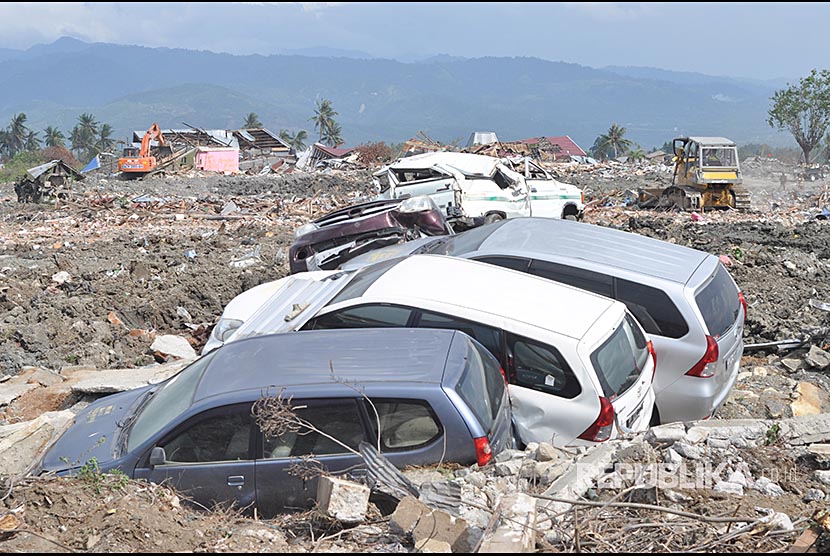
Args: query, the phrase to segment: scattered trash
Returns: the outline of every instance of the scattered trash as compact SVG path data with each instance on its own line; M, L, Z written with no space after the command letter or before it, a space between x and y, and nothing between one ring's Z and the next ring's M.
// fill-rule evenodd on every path
M60 271L52 275L52 281L60 285L71 282L72 280L71 275L66 271Z
M184 254L186 259L190 260L194 260L196 258L197 254L195 250L196 249L187 249Z
M254 250L244 254L239 258L230 261L229 265L233 268L242 269L257 265L262 262L260 256L261 246L257 245Z

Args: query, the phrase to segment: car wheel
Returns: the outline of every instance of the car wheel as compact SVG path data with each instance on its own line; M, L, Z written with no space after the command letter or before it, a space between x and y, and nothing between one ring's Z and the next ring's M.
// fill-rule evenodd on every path
M501 214L495 213L490 213L485 216L484 220L484 224L489 224L503 220L504 218Z

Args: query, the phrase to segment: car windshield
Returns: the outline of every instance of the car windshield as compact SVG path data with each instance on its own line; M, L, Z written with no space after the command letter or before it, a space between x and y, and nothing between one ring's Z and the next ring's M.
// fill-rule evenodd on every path
M639 327L632 317L627 314L621 324L603 344L590 356L596 370L606 398L613 399L621 394L634 384L646 366L649 356L647 342Z
M718 267L713 279L697 294L695 298L710 335L717 338L723 335L736 321L741 308L738 296L738 290L722 263Z
M497 361L486 349L475 344L471 344L468 350L464 372L456 388L457 392L475 414L485 431L490 432L501 408L501 403L505 387L504 380Z
M334 305L340 302L360 297L366 292L371 285L393 266L400 262L400 259L392 259L376 263L359 270L356 274L345 286L331 301L328 305Z
M433 243L428 244L421 253L455 256L462 256L473 251L477 250L486 239L508 221L505 220L498 222L478 227L455 235L449 236Z
M220 350L216 350L196 361L160 386L141 410L130 431L127 443L127 450L132 451L157 433L171 421L183 413L190 407L196 389L203 374L214 356Z

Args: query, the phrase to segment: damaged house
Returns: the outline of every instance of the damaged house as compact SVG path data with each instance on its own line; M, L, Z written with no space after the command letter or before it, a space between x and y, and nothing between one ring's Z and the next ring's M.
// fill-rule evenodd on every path
M533 152L534 156L539 159L546 162L568 162L575 161L580 162L585 160L588 156L586 152L572 139L567 136L547 136L524 139L518 142L529 146Z

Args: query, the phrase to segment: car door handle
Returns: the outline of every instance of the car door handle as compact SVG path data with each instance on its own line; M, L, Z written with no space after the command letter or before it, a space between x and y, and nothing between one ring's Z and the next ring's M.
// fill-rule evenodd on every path
M451 186L447 185L441 188L436 189L436 192L446 191L450 189L450 187Z
M240 475L238 476L227 476L227 485L232 487L236 486L239 487L244 486L245 482L245 477Z

